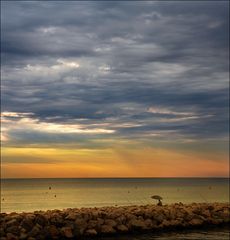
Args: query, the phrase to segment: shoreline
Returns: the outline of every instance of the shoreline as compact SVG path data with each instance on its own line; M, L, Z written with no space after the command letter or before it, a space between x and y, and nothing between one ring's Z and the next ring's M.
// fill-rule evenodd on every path
M177 203L173 204L160 206L152 205L141 205L109 207L77 208L58 210L37 211L24 213L0 213L1 218L0 223L0 240L21 240L26 239L30 240L57 239L73 239L109 236L113 236L129 234L138 234L152 232L156 233L164 231L174 231L196 229L225 226L229 225L230 221L229 217L230 207L229 203L197 203L187 204Z

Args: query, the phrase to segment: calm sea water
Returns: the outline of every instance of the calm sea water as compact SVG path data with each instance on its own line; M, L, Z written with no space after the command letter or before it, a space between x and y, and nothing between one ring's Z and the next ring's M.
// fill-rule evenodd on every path
M1 212L15 212L55 209L59 209L81 207L91 207L129 205L136 205L151 204L155 202L150 198L153 195L159 195L163 197L163 203L167 204L179 202L185 203L200 202L229 202L229 178L146 178L148 179L139 178L123 179L119 179L3 179L1 182ZM206 240L229 240L229 229L217 229L210 231L199 230L195 232L185 232L158 234L159 235L150 234L137 236L119 237L119 240L193 240L201 239ZM104 240L116 240L117 238L109 238Z
M1 182L1 212L8 212L17 211L15 212L54 209L58 209L82 207L92 207L122 205L136 205L151 204L155 202L150 197L153 195L159 195L163 197L163 203L167 204L179 202L185 203L198 202L229 202L229 180L225 178L145 178L113 179L108 179L3 179Z

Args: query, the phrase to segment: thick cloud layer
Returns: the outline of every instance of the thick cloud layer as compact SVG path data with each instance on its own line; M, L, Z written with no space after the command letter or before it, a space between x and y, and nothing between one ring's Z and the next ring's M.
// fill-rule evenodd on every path
M86 2L4 1L2 5L2 42L1 46L2 58L2 103L4 131L6 144L15 144L62 143L76 144L80 147L99 147L115 139L129 139L150 144L152 140L172 141L226 140L228 136L228 101L229 97L228 48L228 2L223 1L183 2L162 2L156 1L140 2Z

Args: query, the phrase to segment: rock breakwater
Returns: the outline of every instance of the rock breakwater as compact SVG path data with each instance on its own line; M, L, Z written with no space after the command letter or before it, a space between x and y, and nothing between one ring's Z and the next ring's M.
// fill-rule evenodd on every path
M71 209L59 210L37 211L30 213L0 213L0 226L0 240L27 240L64 239L73 239L99 237L110 235L144 232L151 231L171 230L202 227L207 226L215 226L223 224L229 224L230 220L229 217L230 207L228 203L203 203L181 204L175 204L159 206L154 205L134 206L127 206L111 207Z

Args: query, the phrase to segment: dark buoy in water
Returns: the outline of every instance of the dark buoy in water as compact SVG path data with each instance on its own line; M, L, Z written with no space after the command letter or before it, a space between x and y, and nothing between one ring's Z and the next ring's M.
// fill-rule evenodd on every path
M51 190L51 187L49 187L49 190Z
M56 198L56 195L53 196Z
M4 201L4 198L2 198L2 201Z

